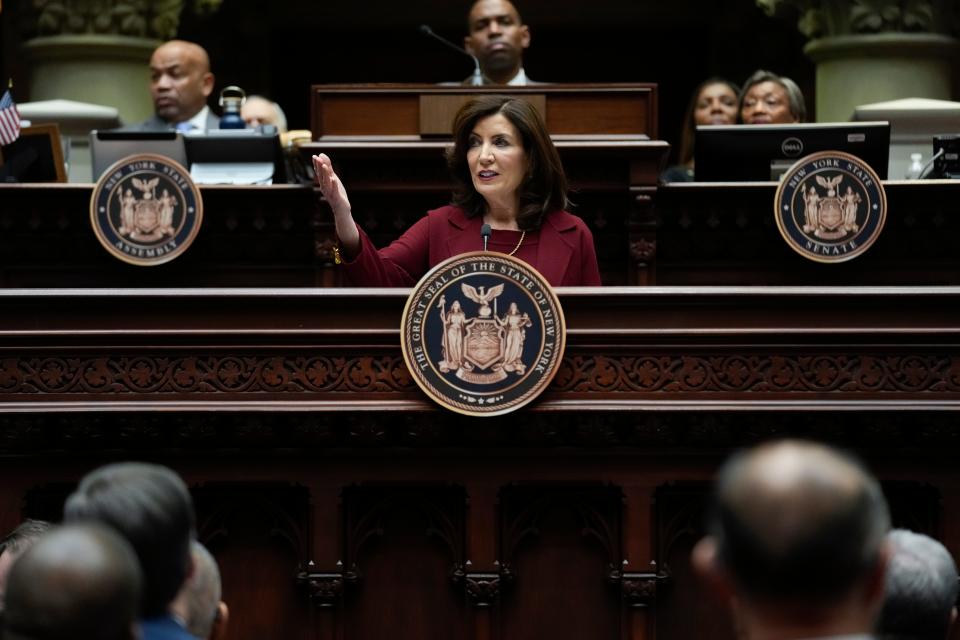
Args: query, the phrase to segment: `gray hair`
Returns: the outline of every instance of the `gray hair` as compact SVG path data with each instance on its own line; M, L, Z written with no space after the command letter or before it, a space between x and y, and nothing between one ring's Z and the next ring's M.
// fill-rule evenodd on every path
M758 84L765 82L774 82L783 87L786 93L790 112L797 122L805 122L807 118L806 107L804 97L798 85L788 77L779 75L767 70L760 69L756 71L746 80L740 93L738 108L738 114L742 111L744 99L749 89Z
M187 591L186 601L188 613L186 623L189 632L198 638L209 638L218 614L218 609L222 594L221 579L217 563L206 547L197 541L193 541L191 547L191 553L194 566L193 574L184 587Z
M893 548L887 573L885 598L878 626L879 633L885 638L908 638L916 640L945 640L951 620L951 611L955 605L959 588L957 567L951 555L941 543L925 535L901 529L889 532L888 539Z

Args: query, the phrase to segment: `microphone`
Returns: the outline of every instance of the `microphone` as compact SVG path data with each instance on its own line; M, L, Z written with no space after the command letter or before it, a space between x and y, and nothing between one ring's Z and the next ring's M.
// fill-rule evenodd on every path
M481 71L480 64L478 58L467 51L446 39L438 35L426 24L420 24L419 31L423 34L433 38L456 51L468 56L474 61L474 72L471 78L471 84L475 86L480 86L484 84L484 77Z
M483 250L487 251L488 242L492 232L490 224L484 223L481 227L480 233L483 240Z

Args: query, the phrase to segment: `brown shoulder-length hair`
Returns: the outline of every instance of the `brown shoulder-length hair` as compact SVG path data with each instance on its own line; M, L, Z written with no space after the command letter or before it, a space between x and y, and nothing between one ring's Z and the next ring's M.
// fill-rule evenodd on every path
M477 123L482 119L499 113L504 115L518 131L527 161L526 175L519 188L519 209L516 222L521 230L532 230L539 227L545 215L551 211L568 208L567 183L559 155L547 131L543 118L529 102L516 98L498 95L484 95L465 104L455 116L453 130L454 146L447 151L447 160L454 184L452 204L465 210L468 217L482 216L487 210L486 200L475 190L467 158L470 137Z
M700 83L693 92L684 117L684 122L678 158L678 164L687 166L694 160L696 127L695 114L701 93L708 87L717 84L722 84L729 88L735 96L740 96L740 89L736 84L724 78L717 76L713 76ZM735 119L739 123L739 107Z

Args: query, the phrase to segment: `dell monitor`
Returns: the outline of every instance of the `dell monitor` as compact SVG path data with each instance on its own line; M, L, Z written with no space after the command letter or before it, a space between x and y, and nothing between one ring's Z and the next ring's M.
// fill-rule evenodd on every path
M887 176L890 136L889 122L860 122L856 123L819 123L752 125L718 125L697 127L695 143L695 179L699 182L776 181L800 158L819 151L842 151L861 158L884 180Z

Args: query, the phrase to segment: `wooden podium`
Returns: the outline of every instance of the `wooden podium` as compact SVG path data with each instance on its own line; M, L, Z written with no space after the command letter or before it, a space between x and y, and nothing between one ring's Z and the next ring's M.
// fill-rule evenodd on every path
M449 203L450 181L443 153L449 144L452 119L458 108L470 98L484 94L507 94L528 100L543 113L549 131L559 151L573 191L574 212L585 220L595 236L603 281L607 285L639 283L639 269L632 264L629 252L632 236L640 237L634 221L644 217L670 145L657 139L657 85L645 84L539 85L520 87L481 87L421 85L317 85L312 88L312 121L314 142L301 147L304 156L327 152L347 187L357 220L378 246L384 246L429 210Z
M786 435L829 441L855 450L883 480L895 522L939 537L955 555L960 551L960 486L956 469L960 399L960 299L953 205L960 187L954 182L889 182L889 228L869 253L838 270L807 266L780 244L770 214L773 184L654 186L667 145L656 139L655 87L529 87L516 91L542 104L575 187L574 199L597 239L605 283L651 282L681 286L560 289L569 334L562 368L541 400L523 411L492 419L469 419L439 410L413 385L399 350L399 322L407 290L337 288L329 214L309 186L204 187L205 225L190 251L168 265L143 269L118 262L98 245L89 226L90 185L0 185L0 532L26 517L59 520L64 498L83 474L107 460L145 459L170 465L185 477L197 502L198 535L220 562L233 640L514 639L682 640L734 638L733 627L690 570L689 551L700 534L711 479L722 459L739 447ZM331 153L348 185L360 223L379 242L390 240L448 195L439 125L471 89L460 87L353 87L314 87L316 140L304 151ZM611 105L635 115L614 118Z
M184 475L196 499L199 535L221 564L234 639L349 640L447 638L535 638L626 640L733 639L731 627L689 568L689 550L699 535L710 480L718 464L735 448L788 433L854 448L883 479L895 521L939 536L954 553L960 548L960 485L956 482L957 410L960 405L960 290L953 288L706 288L560 289L569 332L562 368L543 398L528 409L497 418L470 419L437 409L411 382L399 350L397 325L408 291L389 289L6 290L0 294L0 526L10 530L22 516L59 519L64 497L83 473L107 460L147 459L169 464Z

